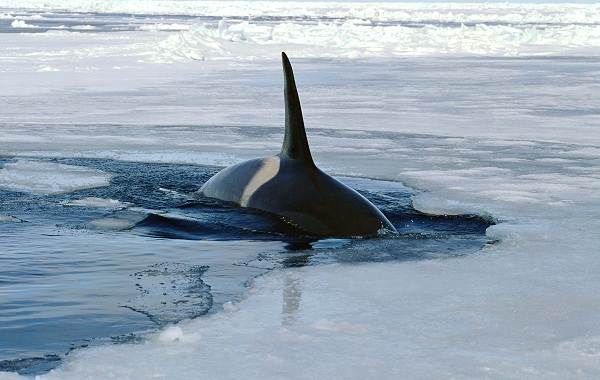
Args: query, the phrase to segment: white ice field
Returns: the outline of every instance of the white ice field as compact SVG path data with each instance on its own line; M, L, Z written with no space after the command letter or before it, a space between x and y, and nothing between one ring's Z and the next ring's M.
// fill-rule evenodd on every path
M499 223L486 230L489 237L500 241L476 254L452 259L321 266L275 271L256 279L246 298L223 312L170 326L137 345L113 345L77 350L59 367L39 379L473 379L596 379L600 371L600 4L523 4L262 2L26 0L0 2L0 155L19 157L0 169L0 187L44 193L101 185L111 178L106 173L40 161L36 157L90 157L147 162L165 162L225 165L279 150L283 124L282 77L278 53L285 49L294 65L312 150L317 163L330 173L399 181L420 191L413 201L416 208L433 213L475 213L493 216ZM14 373L0 373L0 379L21 379ZM9 215L0 215L0 223L14 222Z

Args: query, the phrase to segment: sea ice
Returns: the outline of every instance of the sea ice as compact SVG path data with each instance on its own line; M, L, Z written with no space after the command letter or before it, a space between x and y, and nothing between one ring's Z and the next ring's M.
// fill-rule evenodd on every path
M80 189L99 187L107 185L110 179L110 175L101 171L84 167L60 164L44 161L40 161L21 159L14 162L5 163L0 170L0 187L16 191L22 191L43 194L51 194L68 192Z

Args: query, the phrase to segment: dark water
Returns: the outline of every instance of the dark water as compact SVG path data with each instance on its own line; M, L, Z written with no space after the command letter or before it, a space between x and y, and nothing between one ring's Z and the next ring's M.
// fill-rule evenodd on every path
M55 195L38 195L0 189L0 214L15 217L13 222L0 222L0 371L15 371L28 374L40 373L55 367L70 350L83 346L138 341L143 333L165 324L218 311L224 303L240 299L249 280L271 269L339 262L356 262L435 259L463 255L478 251L489 242L483 235L490 222L475 216L444 216L426 215L414 210L411 205L412 190L398 183L359 178L338 178L362 193L379 207L398 229L400 235L369 239L317 239L304 235L270 215L240 208L205 198L196 198L193 193L219 168L203 166L117 162L108 160L58 159L49 161L69 165L92 167L113 174L109 186ZM89 197L119 200L122 206L112 208L69 205ZM0 160L0 165L13 160L6 157Z

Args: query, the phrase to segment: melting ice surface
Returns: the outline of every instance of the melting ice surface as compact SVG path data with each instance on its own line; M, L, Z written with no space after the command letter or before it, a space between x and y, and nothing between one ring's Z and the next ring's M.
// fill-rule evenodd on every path
M521 4L265 2L26 0L0 2L0 154L2 273L3 330L17 332L2 348L4 357L23 360L3 362L1 378L21 378L13 372L42 373L48 379L117 378L241 378L527 378L600 378L599 276L600 208L599 8L597 4ZM278 151L281 143L283 119L279 50L287 50L294 63L312 150L320 167L361 190L384 209L406 233L397 239L312 241L295 235L270 233L282 227L259 215L188 197L215 168ZM491 215L500 222L487 228L468 217L426 218L422 215Z

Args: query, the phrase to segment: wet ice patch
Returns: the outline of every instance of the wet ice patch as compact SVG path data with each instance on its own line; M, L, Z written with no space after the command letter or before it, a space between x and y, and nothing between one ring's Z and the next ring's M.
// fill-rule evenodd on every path
M71 192L76 190L106 186L108 185L111 177L108 173L95 169L79 166L60 164L50 162L29 160L24 159L5 164L0 171L0 188L17 191L34 193L35 194L55 194Z
M122 209L126 208L132 204L127 202L122 202L118 200L94 197L85 197L87 198L78 199L62 202L63 206L70 206L89 207L93 208L116 209Z
M145 315L154 322L160 325L172 323L206 314L212 305L212 296L210 292L210 286L204 283L201 277L209 267L203 266L188 265L176 263L162 263L153 265L147 269L133 274L135 285L140 294L128 302L125 307ZM164 339L172 341L174 335L166 331Z

